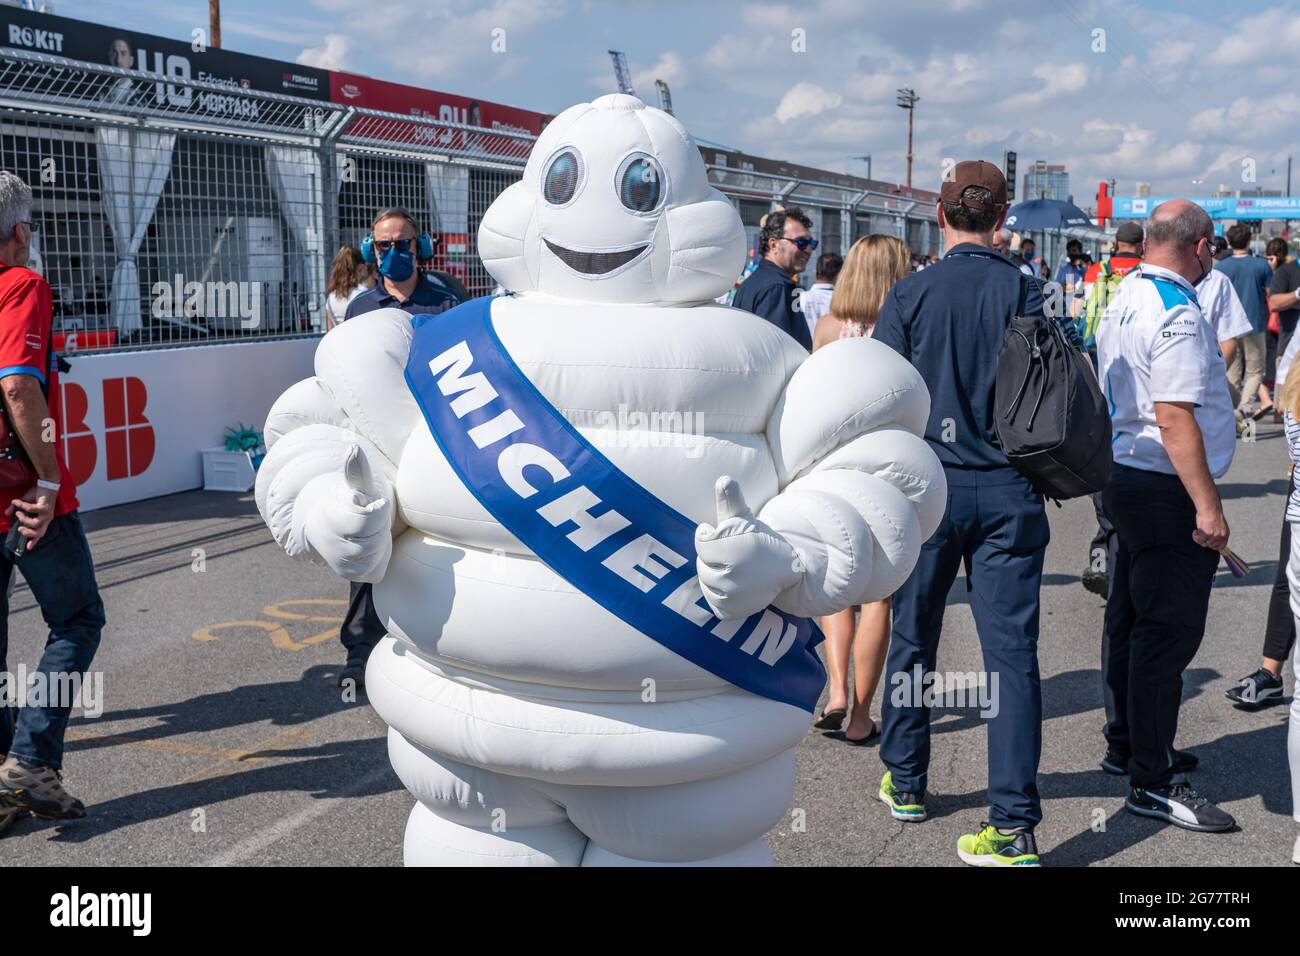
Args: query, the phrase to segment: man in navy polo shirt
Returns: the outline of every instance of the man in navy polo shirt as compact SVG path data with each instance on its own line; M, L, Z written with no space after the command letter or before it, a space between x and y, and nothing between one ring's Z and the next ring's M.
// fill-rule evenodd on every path
M419 246L418 232L413 216L404 208L392 207L380 211L372 223L372 241L380 279L374 288L355 297L348 305L345 319L383 308L399 308L413 315L426 315L444 312L467 298L464 288L454 289L451 277L442 278L433 273L416 269ZM365 666L370 653L386 632L374 609L371 584L351 582L348 612L341 628L340 638L347 652L347 661L339 677L340 687L351 681L358 692L364 691Z
M988 716L989 816L979 831L958 840L959 858L976 865L1038 865L1033 829L1042 817L1036 778L1041 746L1041 700L1037 652L1040 583L1049 529L1042 496L1011 466L999 446L994 425L995 372L1002 339L1013 316L1045 313L1041 285L992 246L1008 209L1004 174L993 164L969 160L956 165L942 186L936 210L947 253L935 266L900 280L887 295L872 337L898 351L916 367L930 388L931 410L925 437L944 466L949 488L949 509L935 534L924 545L912 575L894 596L894 624L888 656L881 756L887 768L879 794L897 820L922 821L930 750L930 711L924 690L932 687L945 604L960 565L965 565L970 603L984 655L985 686L992 702ZM1072 323L1064 315L1057 317L1070 343L1081 344Z
M811 352L812 340L807 322L795 307L796 284L791 276L802 273L818 243L811 235L812 220L794 206L768 214L760 235L761 258L757 267L737 289L732 304L765 319L783 330Z

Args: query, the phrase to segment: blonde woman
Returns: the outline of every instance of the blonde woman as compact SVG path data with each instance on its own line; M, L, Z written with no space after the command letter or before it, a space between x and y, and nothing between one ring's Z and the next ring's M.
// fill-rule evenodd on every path
M868 711L882 671L890 633L890 599L862 605L855 629L855 608L849 608L822 619L830 693L827 705L815 727L836 732L844 725L840 738L858 746L877 738L880 729ZM910 272L910 255L905 243L894 237L871 234L858 240L850 250L839 273L828 312L819 319L814 331L813 351L843 338L869 336L890 287ZM848 663L852 654L855 677L853 704L850 717L848 703Z

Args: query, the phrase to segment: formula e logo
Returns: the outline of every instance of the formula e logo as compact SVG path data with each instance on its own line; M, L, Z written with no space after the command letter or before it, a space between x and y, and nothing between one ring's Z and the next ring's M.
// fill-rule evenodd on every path
M135 377L106 378L102 383L103 443L106 479L110 481L138 476L148 469L155 454L155 433L145 413L147 402L147 390L143 381ZM67 382L62 384L62 436L64 459L75 484L85 484L94 473L99 455L99 442L86 421L89 405L87 392L78 384Z

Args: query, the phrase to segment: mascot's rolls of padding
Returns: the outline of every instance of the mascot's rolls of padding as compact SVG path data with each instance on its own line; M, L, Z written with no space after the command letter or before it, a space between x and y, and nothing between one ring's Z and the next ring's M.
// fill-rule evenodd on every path
M678 121L630 96L612 95L565 110L539 137L522 178L495 199L479 229L479 250L489 272L512 294L468 304L420 325L395 308L363 315L328 332L315 354L315 376L288 389L265 423L269 453L257 476L257 505L279 544L292 556L322 562L346 579L373 582L376 607L389 633L370 658L366 678L371 703L388 725L391 764L417 801L407 824L404 853L407 865L770 864L764 834L784 816L794 789L794 754L823 681L804 619L889 595L904 581L946 506L944 472L922 437L930 402L924 382L898 354L868 339L843 339L809 357L789 336L752 314L713 304L744 264L746 237L734 207L709 185L697 147ZM528 439L549 414L551 439ZM608 503L619 492L626 518ZM514 520L521 501L536 511Z

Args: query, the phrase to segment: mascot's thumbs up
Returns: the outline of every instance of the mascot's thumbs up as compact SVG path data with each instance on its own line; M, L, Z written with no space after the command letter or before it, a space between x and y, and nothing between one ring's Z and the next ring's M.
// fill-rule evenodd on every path
M716 615L723 619L744 618L766 607L780 594L798 582L804 573L804 562L785 538L757 518L746 502L738 483L728 475L719 478L715 487L718 519L716 525L700 524L696 531L697 571L703 594Z
M303 490L298 512L303 516L303 535L313 552L338 574L348 580L373 582L382 578L391 554L392 509L389 498L374 476L365 454L359 446L353 444L346 452L341 473L326 474L313 479Z

